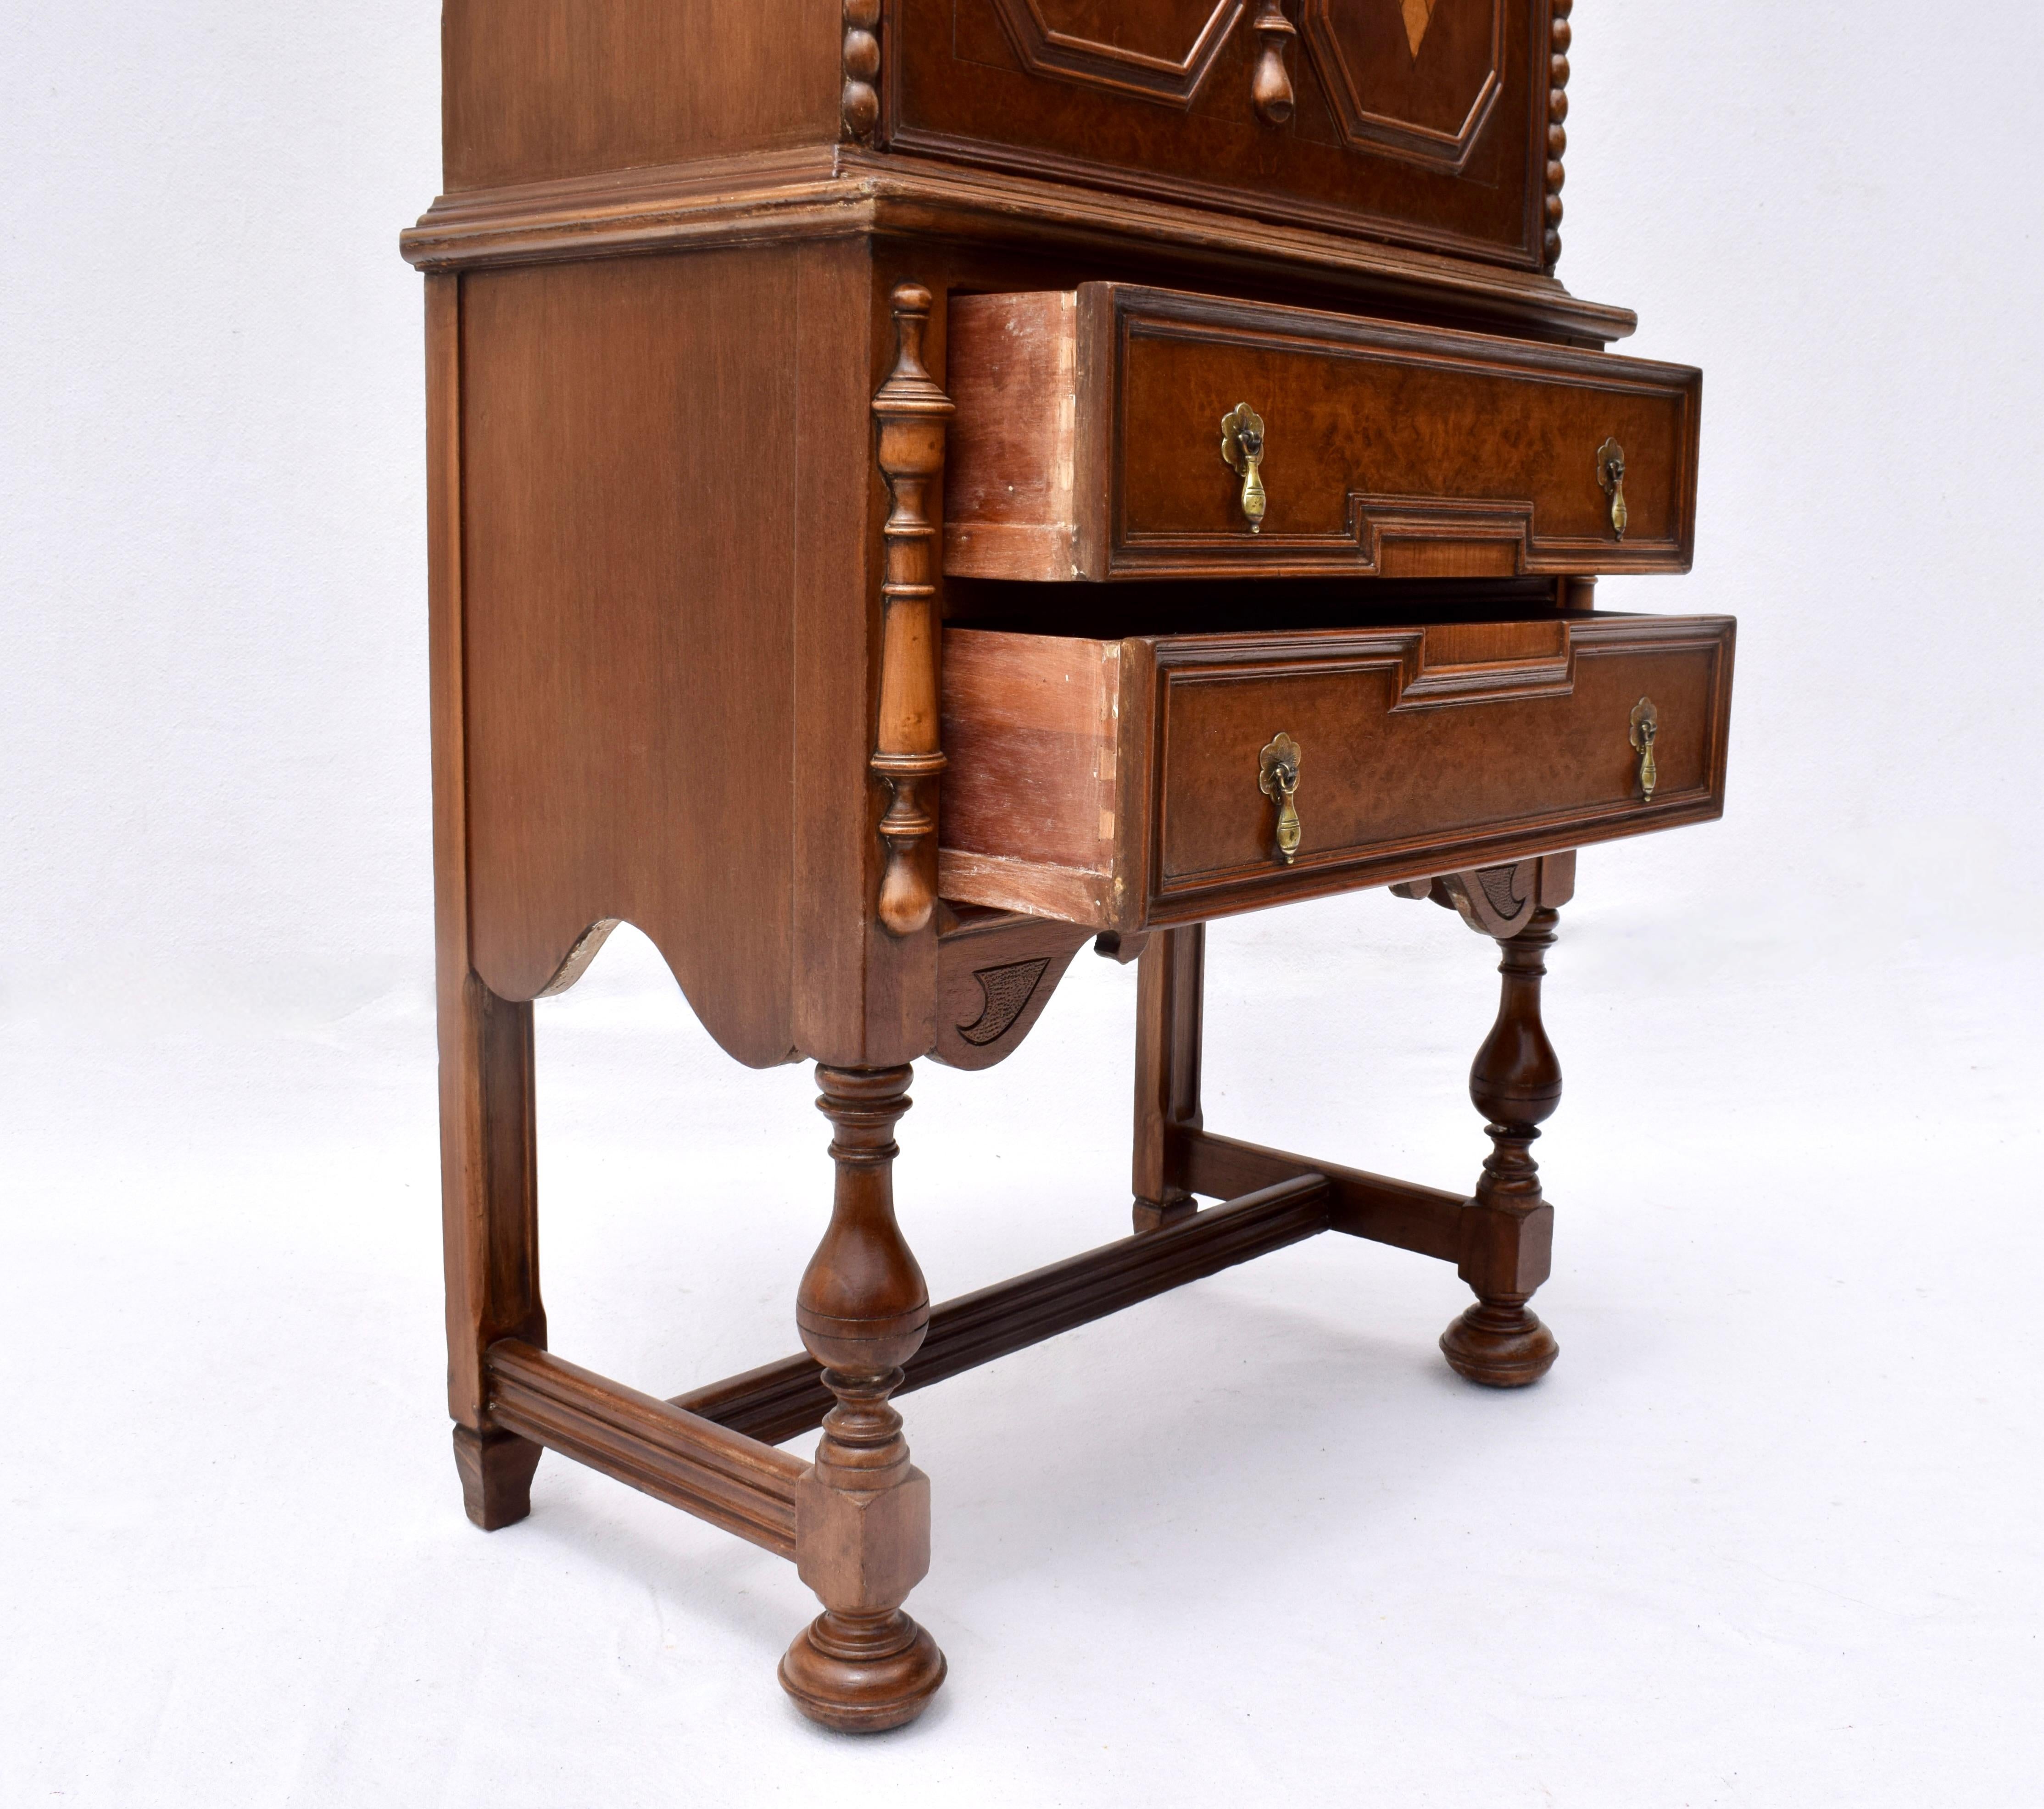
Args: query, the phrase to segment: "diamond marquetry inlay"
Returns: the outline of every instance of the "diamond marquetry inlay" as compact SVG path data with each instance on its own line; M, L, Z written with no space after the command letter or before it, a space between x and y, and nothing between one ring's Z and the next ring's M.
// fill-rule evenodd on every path
M1412 56L1416 59L1427 33L1438 0L1402 0L1403 17Z

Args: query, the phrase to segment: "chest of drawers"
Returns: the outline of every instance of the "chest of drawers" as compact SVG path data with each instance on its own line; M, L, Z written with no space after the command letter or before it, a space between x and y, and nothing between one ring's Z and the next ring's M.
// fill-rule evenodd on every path
M804 1712L848 1731L897 1726L925 1706L945 1672L937 1642L902 1607L928 1569L930 1496L893 1402L917 1388L1260 1253L1332 1231L1455 1263L1477 1300L1442 1340L1457 1371L1492 1387L1537 1381L1557 1346L1527 1303L1547 1273L1553 1219L1530 1149L1561 1088L1539 1011L1543 963L1584 843L1713 818L1724 804L1732 623L1599 611L1598 576L1685 571L1694 549L1700 377L1608 351L1633 321L1558 282L1570 0L448 0L444 18L446 191L403 241L426 278L435 816L450 1405L467 1511L486 1529L525 1515L541 1448L563 1453L793 1560L824 1606L780 1671ZM550 1351L538 1278L531 1002L571 985L620 921L652 939L711 1035L741 1062L815 1062L836 1181L828 1225L795 1296L801 1355L667 1399L588 1373ZM1501 949L1502 1001L1470 1080L1493 1147L1470 1193L1443 1192L1208 1131L1199 1097L1206 921L1371 885L1447 906ZM1029 1034L1085 946L1139 965L1132 1237L935 1308L895 1216L890 1166L913 1061L991 1070ZM779 1446L820 1426L813 1461Z

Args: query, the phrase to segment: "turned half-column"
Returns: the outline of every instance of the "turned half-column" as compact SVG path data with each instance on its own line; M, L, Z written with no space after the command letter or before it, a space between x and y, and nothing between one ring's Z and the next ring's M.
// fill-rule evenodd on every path
M909 1107L908 1066L866 1070L817 1066L820 1108L832 1122L836 1187L832 1220L798 1289L797 1316L801 1335L837 1402L825 1419L814 1463L797 1487L797 1571L824 1604L824 1611L793 1642L780 1665L781 1682L806 1715L841 1731L875 1731L901 1725L920 1713L944 1678L946 1661L932 1637L901 1611L901 1604L929 1568L928 1478L911 1464L900 1416L889 1402L907 1361L922 1343L930 1312L926 1283L896 1223L892 1189L894 1125Z
M890 799L878 828L888 851L878 898L878 917L891 935L912 936L930 924L937 895L936 785L947 762L940 743L937 530L932 502L939 485L953 406L924 365L924 340L932 302L929 290L912 282L897 286L891 297L897 344L895 363L873 401L878 461L893 505L884 528L882 659L877 741L870 765L889 788Z

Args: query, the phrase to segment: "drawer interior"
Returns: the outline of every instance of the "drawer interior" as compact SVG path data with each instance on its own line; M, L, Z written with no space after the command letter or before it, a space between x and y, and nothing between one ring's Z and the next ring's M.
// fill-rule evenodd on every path
M945 582L943 609L946 624L1024 634L1085 636L1101 639L1176 635L1327 630L1390 624L1532 620L1593 611L1596 579L1256 580L1163 581L1104 586L1085 582L1043 582L952 578Z

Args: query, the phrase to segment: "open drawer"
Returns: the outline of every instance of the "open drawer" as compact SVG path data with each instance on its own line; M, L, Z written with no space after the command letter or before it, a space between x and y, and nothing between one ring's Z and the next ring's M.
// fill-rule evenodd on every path
M958 628L944 632L939 891L943 897L1128 933L1324 893L1463 871L1722 814L1735 624L1729 618L1579 614L1528 620L1094 639Z
M946 384L957 406L947 458L944 567L951 576L1028 580L1255 577L1467 578L1685 571L1692 561L1701 378L1694 369L1529 341L1120 284L1093 282L1070 291L952 296L948 306Z

